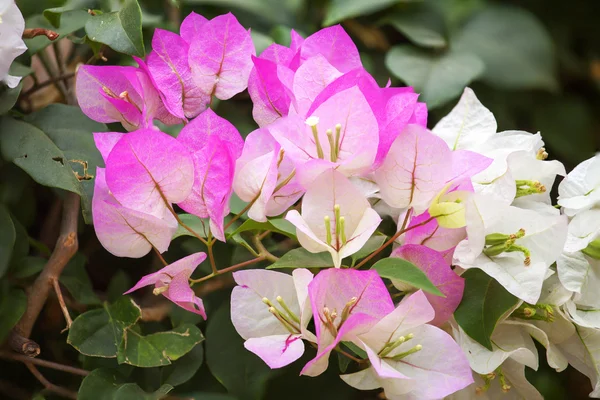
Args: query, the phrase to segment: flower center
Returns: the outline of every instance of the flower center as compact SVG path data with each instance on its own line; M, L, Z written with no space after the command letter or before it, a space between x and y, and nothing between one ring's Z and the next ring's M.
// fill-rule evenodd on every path
M499 367L494 371L487 374L480 374L481 377L484 381L484 386L476 387L476 394L480 395L488 390L491 385L492 379L493 381L497 376L498 378L501 389L504 393L508 393L512 387L508 384L510 383L503 373L501 367Z
M326 306L323 307L321 315L319 317L321 321L332 336L336 337L339 330L343 324L348 318L356 305L358 301L358 297L352 297L345 305L340 316L339 323L336 323L336 319L338 318L338 314L336 309L331 310Z
M329 144L330 153L329 156L331 162L337 162L340 154L340 141L342 124L337 123L334 128L335 130L335 135L332 129L327 129L326 133ZM325 156L322 145L321 145L317 126L319 122L319 118L315 116L311 116L306 120L306 124L311 127L312 132L315 143L318 159L324 159Z
M326 215L324 219L326 235L326 243L330 246L339 251L339 249L347 243L347 239L345 229L345 217L341 216L341 210L339 204L335 204L334 207L335 229L335 233L332 233L331 221L330 217Z
M517 198L529 195L545 193L546 191L546 187L538 181L534 180L516 180L516 189L517 189L515 198Z
M268 298L264 297L262 299L263 303L268 306L268 310L288 331L292 334L297 334L301 333L300 325L300 318L289 308L284 300L281 296L277 296L276 300L278 304L281 308L281 310L276 307Z
M525 257L524 262L525 267L531 265L531 255L529 250L523 246L515 244L516 240L525 237L525 229L520 229L517 233L506 235L508 234L495 233L486 235L485 242L486 247L483 249L483 253L489 257L496 256L506 252L519 252L523 253Z

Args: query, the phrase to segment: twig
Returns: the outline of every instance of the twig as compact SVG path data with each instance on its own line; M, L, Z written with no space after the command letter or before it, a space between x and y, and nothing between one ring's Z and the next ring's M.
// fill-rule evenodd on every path
M53 77L41 83L22 93L20 97L27 98L32 94L45 87L52 85L58 81L64 81L73 78L77 73L65 73L64 75Z
M44 69L50 78L53 78L59 75L56 72L46 57L45 51L40 51L37 55ZM65 100L69 99L66 86L63 81L57 80L53 83L57 89L62 95Z
M218 270L216 265L214 256L213 251L213 246L216 240L212 240L212 234L209 230L209 232L207 240L208 244L207 245L208 254L212 272L213 276L214 275L218 273Z
M77 393L68 389L62 387L54 384L47 380L32 363L26 362L25 364L30 371L38 380L44 387L48 391L62 396L68 398L76 400L77 398Z
M35 357L40 354L40 348L38 344L32 340L25 337L14 331L11 331L8 339L8 343L9 347L18 353L22 354L28 357Z
M238 213L230 220L228 222L224 227L224 231L229 227L246 212L249 210L258 198L260 196L257 196L250 202Z
M56 245L49 259L42 272L34 282L31 288L27 301L27 308L23 316L14 329L15 332L26 338L30 336L34 325L47 299L53 284L53 280L58 278L69 261L77 251L78 247L77 231L80 203L80 196L74 193L68 192L65 197L60 232Z
M30 363L36 365L53 369L69 373L82 376L86 376L90 374L90 372L86 370L41 359L33 358L18 354L6 351L0 351L0 358L17 361L25 363Z
M57 277L52 277L52 284L57 297L67 325L61 332L62 333L70 329L70 327L72 324L72 320L70 316L69 312L64 300L58 279Z
M163 264L165 266L169 265L168 264L164 258L156 247L152 246L157 256Z
M396 239L404 233L411 230L424 225L432 221L436 217L430 217L430 218L416 225L403 229L401 229L393 236L379 248L372 253L355 266L352 268L358 269L371 259L378 254L384 249L395 242Z
M34 28L30 29L25 29L22 36L23 38L28 39L43 35L47 37L48 39L52 41L56 40L59 36L57 32L50 30L42 28Z
M256 258L228 267L211 274L195 280L190 278L190 282L192 285L198 283L205 281L214 277L220 275L237 270L246 266L259 262L263 261L267 258L265 256L261 256Z
M263 244L260 239L258 235L252 237L252 239L253 243L258 250L261 255L267 260L272 262L276 262L279 258L269 252Z
M168 316L172 308L171 305L173 303L166 301L161 301L149 307L142 307L141 313L142 313L141 319L144 321L149 322L153 321L158 322L162 321L166 316Z

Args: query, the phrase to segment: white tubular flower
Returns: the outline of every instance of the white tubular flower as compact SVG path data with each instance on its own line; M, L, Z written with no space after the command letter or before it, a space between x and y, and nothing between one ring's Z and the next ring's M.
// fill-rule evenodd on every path
M19 9L13 0L0 0L0 80L6 84L10 88L16 87L19 83L21 78L9 75L9 69L14 59L26 51L27 47L22 39L23 32L25 27L24 19Z

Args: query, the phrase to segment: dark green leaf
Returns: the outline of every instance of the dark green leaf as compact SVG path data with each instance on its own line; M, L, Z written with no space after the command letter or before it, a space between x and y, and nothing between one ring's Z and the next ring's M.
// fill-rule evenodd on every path
M23 225L18 221L14 215L11 215L12 221L14 225L15 231L15 243L12 251L9 270L12 272L14 269L14 265L18 264L29 255L30 248L29 241L29 237L27 231Z
M338 366L341 373L346 373L347 368L349 365L351 360L347 357L341 353L337 352L339 353L336 353L338 360Z
M281 218L277 218L266 221L268 222L260 222L249 219L239 226L236 230L229 234L229 237L248 231L259 231L257 232L271 231L282 234L294 239L296 238L295 232L295 228L293 224L286 220Z
M80 10L87 11L87 9L92 8L92 1L86 0L69 0L63 6L59 7L48 8L43 11L43 15L53 27L58 28L60 27L64 13L66 18L70 18L67 12L74 10ZM85 24L85 21L82 22Z
M266 269L296 268L327 268L333 266L331 255L327 252L317 253L311 253L302 248L298 248L291 250L284 255L276 262L268 267Z
M10 288L6 285L3 285L0 289L0 343L5 340L11 330L21 318L25 311L27 306L27 298L25 294L22 290L15 288Z
M85 25L86 34L93 41L106 44L114 50L123 53L133 55L140 57L144 57L145 53L142 30L142 15L140 7L137 0L126 0L122 7L119 11L98 15L90 18Z
M391 257L380 260L371 267L376 270L382 278L385 278L401 282L435 295L445 297L441 291L429 280L424 272L413 264L408 261L398 258Z
M174 388L169 385L163 385L155 393L145 393L136 383L127 383L125 378L114 370L101 368L93 371L88 376L84 378L79 389L78 396L78 400L158 400L163 398Z
M414 43L419 46L435 48L443 48L447 46L447 42L444 31L444 21L442 16L437 13L435 9L419 4L419 5L399 11L384 19L383 22L390 24Z
M344 341L343 344L347 347L355 354L360 358L363 359L367 359L368 357L367 352L362 349L352 342L350 342Z
M388 7L401 1L402 0L371 0L367 1L363 0L331 0L327 9L323 25L328 26L350 18L370 14Z
M469 269L462 276L465 280L465 287L462 300L454 314L456 321L465 332L472 338L490 350L492 350L491 336L500 318L518 303L518 299L507 291L495 280L479 269Z
M260 359L254 354L246 350L243 345L243 341L236 331L231 322L228 304L224 304L209 319L206 334L206 362L214 377L226 387L228 392L236 396L241 400L252 400L262 398L266 388L266 382L273 374L272 370Z
M181 221L188 227L202 237L205 238L207 237L207 233L209 229L209 223L208 219L202 219L194 215L190 214L178 214ZM196 237L192 233L181 225L179 225L172 239L182 236L189 236Z
M407 84L414 87L415 91L421 93L420 100L425 101L429 109L437 107L459 96L467 85L478 77L484 71L484 64L479 58L471 54L458 52L452 49L442 53L435 53L415 48L409 45L394 46L386 56L386 65L391 72Z
M8 112L15 105L20 94L23 86L22 80L15 88L9 88L5 84L0 84L0 115Z
M168 384L174 386L180 385L190 380L196 373L202 364L204 356L204 351L203 346L199 344L194 347L191 351L170 365L161 369L162 378L161 383Z
M66 287L69 292L77 302L87 305L97 305L101 303L95 293L91 282L85 267L87 261L85 257L82 253L76 253L74 257L69 262L59 279L60 283Z
M26 121L43 131L64 154L63 163L70 168L63 168L66 172L79 177L76 181L82 189L82 208L85 221L91 224L91 200L93 193L95 171L97 166L104 166L103 160L95 145L93 138L93 132L103 132L107 130L106 125L89 119L78 107L59 104L52 104L26 117ZM53 164L61 164L55 160L49 159ZM87 172L85 168L84 163L87 163Z
M296 0L184 0L184 3L204 5L206 4L219 6L223 9L228 11L232 8L242 10L256 15L267 20L279 23L289 23L293 22L302 3Z
M369 255L379 248L384 243L387 238L385 235L375 234L371 237L370 237L360 250L351 256L352 264L354 264L359 260Z
M11 258L16 239L16 230L9 212L5 205L0 204L0 277L2 277L7 271Z
M34 275L42 271L47 261L45 258L36 256L28 256L18 261L11 265L11 276L16 279L21 279L29 277Z
M26 28L44 28L59 33L59 38L55 40L58 40L84 27L90 15L85 10L74 10L70 11L67 11L62 14L60 28L55 27L45 18L41 15L35 15L26 20ZM31 39L26 39L24 40L28 48L28 53L32 55L37 53L52 43L46 36L42 35Z
M112 305L104 304L103 308L85 312L76 318L70 328L67 342L81 353L86 355L98 357L116 357L118 348L123 338L125 330L134 325L141 317L141 311L140 307L128 297L122 297Z
M127 274L123 270L119 269L114 275L111 279L108 285L106 292L108 299L111 302L118 300L122 295L125 292L132 287L131 280Z
M119 363L123 363L139 367L154 367L172 364L171 360L176 360L186 354L205 338L196 326L188 324L184 324L170 331L154 333L149 335L143 336L138 333L133 329L125 329L124 335L118 350L117 358Z
M489 84L497 87L510 89L531 88L540 88L552 90L557 89L556 74L556 59L551 38L542 24L533 15L521 8L506 6L491 6L478 13L466 24L453 43L453 47L459 50L477 55L486 65L482 77Z
M229 205L230 207L230 212L233 214L238 214L249 204L241 200L234 192L231 197ZM247 213L244 213L241 217L241 218L246 219L247 217Z

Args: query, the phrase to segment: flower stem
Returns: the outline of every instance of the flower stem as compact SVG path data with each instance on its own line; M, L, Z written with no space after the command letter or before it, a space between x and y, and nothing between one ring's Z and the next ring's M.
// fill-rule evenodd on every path
M188 226L180 219L178 215L170 204L166 203L168 207L169 210L175 218L179 225L180 225L198 239L204 244L208 247L208 241Z
M213 233L209 232L207 240L207 244L208 254L211 266L212 272L212 274L216 274L218 272L215 261L213 251L213 246L215 242L215 240L211 240L212 238L212 234Z
M224 226L224 232L228 228L238 219L246 212L251 208L258 198L260 194L259 194L251 201L237 214Z
M436 217L430 217L430 218L416 225L401 229L387 241L383 245L368 256L355 266L352 268L357 269L361 267L387 247L395 242L396 239L404 233L416 228L424 225L432 221ZM408 218L405 218L405 222L406 222Z
M266 259L264 256L259 256L259 257L234 265L212 273L211 274L198 279L191 279L189 280L192 285L198 283L208 280L216 276L220 275L237 270L237 269L263 261Z
M165 266L169 265L168 264L156 247L152 246L153 249L160 260L163 264Z
M279 258L269 252L261 241L259 235L255 235L252 240L254 245L258 249L259 253L260 254L267 260L272 262L276 262Z

